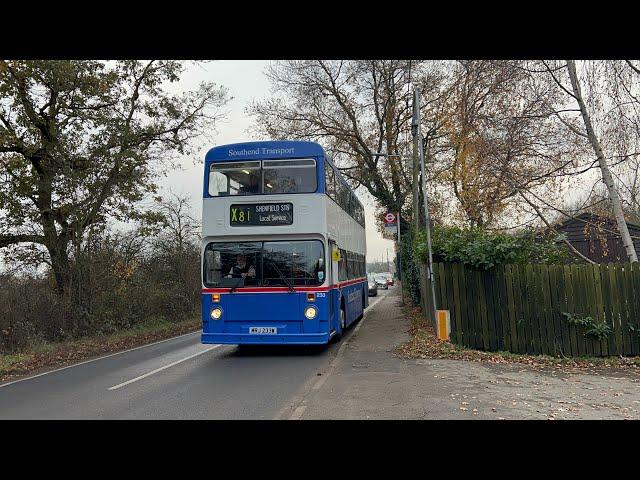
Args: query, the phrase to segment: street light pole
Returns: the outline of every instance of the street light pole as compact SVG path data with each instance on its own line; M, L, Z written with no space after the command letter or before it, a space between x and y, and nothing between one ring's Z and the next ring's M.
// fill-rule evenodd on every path
M431 285L433 312L433 321L436 322L436 310L437 310L433 269L431 238L431 223L428 205L428 200L426 188L426 180L424 160L423 144L420 123L420 95L419 91L414 89L413 104L412 134L417 141L421 173L421 186L424 202L424 212L425 218L428 248L428 272ZM415 212L416 216L419 213Z

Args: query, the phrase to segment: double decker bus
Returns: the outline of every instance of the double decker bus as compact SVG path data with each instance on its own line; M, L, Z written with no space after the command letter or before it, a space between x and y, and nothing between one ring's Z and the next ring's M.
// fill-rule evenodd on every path
M205 160L202 220L202 342L217 344L324 344L341 337L346 328L361 317L368 304L368 285L366 279L366 248L364 207L319 144L305 141L263 141L216 146L207 152Z

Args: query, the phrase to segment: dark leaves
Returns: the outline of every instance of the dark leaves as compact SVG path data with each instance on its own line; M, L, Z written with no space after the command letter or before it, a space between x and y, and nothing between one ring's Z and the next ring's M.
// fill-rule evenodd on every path
M477 228L470 228L450 227L439 225L433 229L432 237L432 251L434 256L446 262L462 263L486 270L498 265L509 264L544 263L548 264L559 263L567 257L566 249L557 240L555 236L537 236L532 233L524 233L516 235L492 232ZM428 254L428 245L426 239L426 232L422 231L415 236L414 245L414 255L419 261L426 262Z

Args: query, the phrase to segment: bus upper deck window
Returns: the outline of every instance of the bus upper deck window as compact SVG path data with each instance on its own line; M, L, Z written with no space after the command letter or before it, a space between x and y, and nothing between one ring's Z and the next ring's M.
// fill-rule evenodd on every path
M295 159L293 160L267 160L263 161L263 193L267 194L274 193L311 193L316 191L317 187L316 163L314 159Z
M260 165L260 161L251 161L247 162L225 162L213 163L211 166L209 180L209 195L214 196L257 194L260 193L260 180L261 174Z
M335 185L335 177L333 168L330 164L326 163L325 166L325 187L327 195L331 198L335 200L336 196Z

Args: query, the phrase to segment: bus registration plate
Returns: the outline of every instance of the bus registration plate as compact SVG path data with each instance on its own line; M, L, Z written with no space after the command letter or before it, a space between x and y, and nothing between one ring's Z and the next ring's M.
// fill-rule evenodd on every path
M277 328L275 327L250 327L249 329L249 333L252 334L277 334Z

